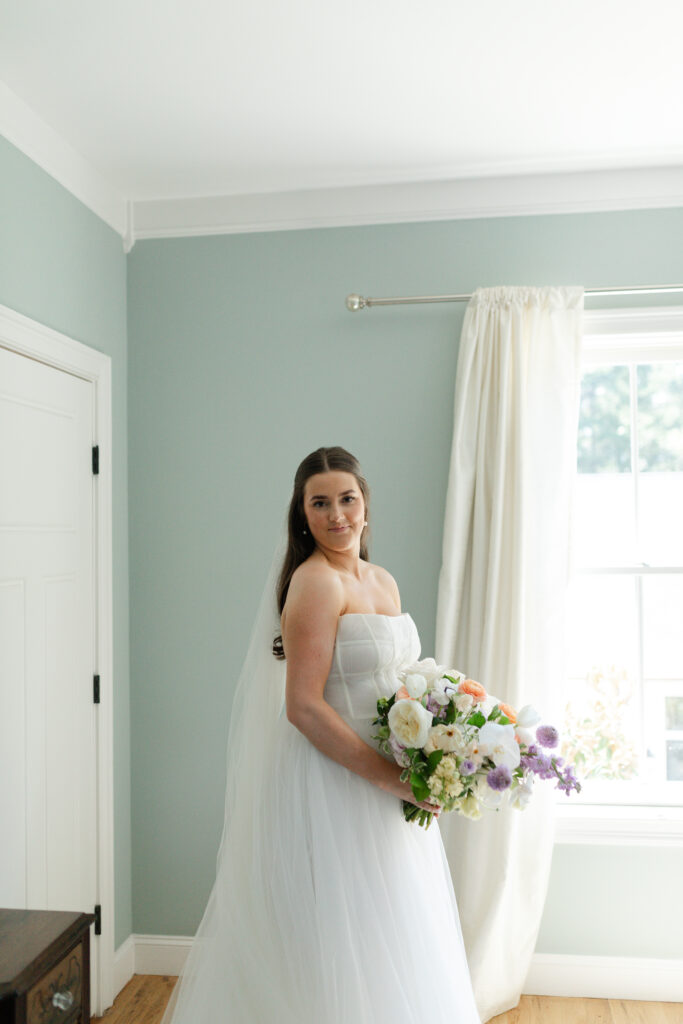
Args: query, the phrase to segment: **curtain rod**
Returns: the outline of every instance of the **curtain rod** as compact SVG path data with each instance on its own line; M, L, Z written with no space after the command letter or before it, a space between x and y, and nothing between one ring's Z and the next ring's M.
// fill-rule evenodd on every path
M467 301L472 298L472 294L448 294L444 295L371 298L352 293L346 297L346 306L349 311L354 312L374 306L400 305ZM683 284L677 285L649 286L639 286L608 288L599 288L585 289L584 295L605 296L683 292Z

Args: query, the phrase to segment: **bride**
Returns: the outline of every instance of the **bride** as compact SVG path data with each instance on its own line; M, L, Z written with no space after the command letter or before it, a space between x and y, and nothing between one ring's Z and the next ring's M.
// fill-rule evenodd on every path
M216 880L191 950L161 1024L385 1024L479 1024L449 870L436 819L427 831L403 818L401 800L416 802L409 784L400 782L400 767L380 753L372 737L377 697L391 695L398 687L397 672L420 657L420 641L412 617L401 609L398 587L388 571L368 561L369 490L355 458L340 446L315 450L297 468L284 536L275 555L233 704L229 736L225 823L218 856Z

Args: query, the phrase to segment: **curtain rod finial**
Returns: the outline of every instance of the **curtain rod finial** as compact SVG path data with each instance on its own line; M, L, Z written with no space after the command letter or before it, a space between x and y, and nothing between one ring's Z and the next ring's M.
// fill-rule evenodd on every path
M366 307L366 302L365 298L357 294L352 293L347 296L346 301L346 306L349 311L356 312Z

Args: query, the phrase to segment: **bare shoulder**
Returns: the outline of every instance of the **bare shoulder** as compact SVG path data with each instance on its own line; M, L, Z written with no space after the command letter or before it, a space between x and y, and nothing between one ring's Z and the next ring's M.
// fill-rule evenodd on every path
M340 615L344 604L344 589L338 572L324 562L309 558L295 569L291 579L282 616L282 625L288 615L308 617L314 609L325 609L328 615Z

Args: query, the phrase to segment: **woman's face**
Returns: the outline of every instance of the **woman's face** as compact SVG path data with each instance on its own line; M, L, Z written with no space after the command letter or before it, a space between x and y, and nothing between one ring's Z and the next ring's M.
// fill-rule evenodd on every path
M335 551L348 551L360 548L360 537L364 527L365 507L362 493L354 475L345 471L329 471L311 476L305 483L303 500L304 512L310 532L317 546Z

